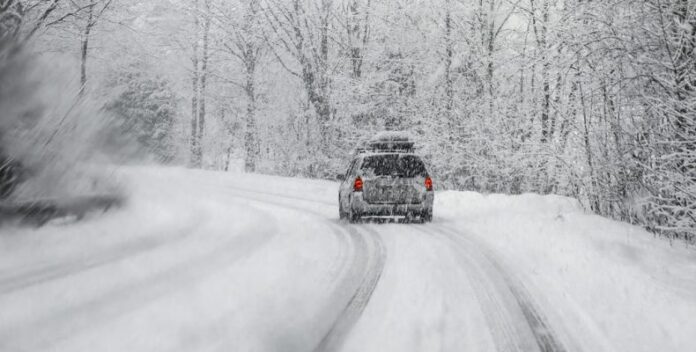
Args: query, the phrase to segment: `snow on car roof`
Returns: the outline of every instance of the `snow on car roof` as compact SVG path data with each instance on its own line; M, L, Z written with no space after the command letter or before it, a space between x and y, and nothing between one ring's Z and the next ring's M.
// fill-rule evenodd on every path
M387 148L375 148L357 147L351 152L355 157L359 156L361 157L375 155L393 154L408 155L414 155L418 156L414 148L402 148L404 149L394 148L389 149Z
M411 142L412 139L409 133L405 131L383 131L376 134L370 139L370 143L379 142Z
M419 155L412 151L402 151L386 150L382 151L378 150L370 150L357 154L361 157L377 156L382 155L398 155L402 156L409 155L421 157Z
M375 154L393 153L412 154L415 150L415 143L408 132L400 131L385 131L375 134L373 137L359 145L353 150L353 155L361 155L370 153Z

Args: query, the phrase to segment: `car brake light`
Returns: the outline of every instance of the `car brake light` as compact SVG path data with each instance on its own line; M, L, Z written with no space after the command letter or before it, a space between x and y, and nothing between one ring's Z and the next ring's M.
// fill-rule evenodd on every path
M361 178L359 177L357 177L354 182L354 186L353 188L354 192L362 192L363 190L363 182Z
M425 186L427 191L432 191L433 189L433 184L432 180L429 176L425 178Z

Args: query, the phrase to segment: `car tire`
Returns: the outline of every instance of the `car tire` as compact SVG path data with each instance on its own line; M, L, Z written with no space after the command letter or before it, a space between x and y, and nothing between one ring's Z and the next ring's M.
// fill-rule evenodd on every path
M417 217L418 219L418 214L408 213L404 216L403 222L408 224L416 222Z
M358 223L360 220L360 215L353 212L352 208L350 208L347 213L346 211L347 217L350 223L355 224L353 223Z
M342 201L340 195L338 199L339 216L339 220L346 220L348 217L347 213L343 211Z
M428 223L432 222L433 215L432 210L424 212L421 216L421 219L423 223Z

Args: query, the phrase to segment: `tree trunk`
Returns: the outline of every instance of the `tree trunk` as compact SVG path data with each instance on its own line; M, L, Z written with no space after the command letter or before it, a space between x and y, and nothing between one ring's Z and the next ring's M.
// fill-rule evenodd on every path
M495 110L495 93L494 70L494 62L495 38L495 0L489 0L489 11L487 17L488 21L487 47L486 46L487 56L487 67L486 71L488 84L489 106L489 117L492 118Z
M583 128L584 126L583 137L584 145L589 172L589 176L591 185L591 189L587 191L587 197L590 202L591 210L595 212L599 212L600 208L599 200L596 192L598 191L596 182L595 171L593 160L593 155L590 142L589 123L584 92L582 88L582 84L579 85L583 117Z
M691 156L692 160L696 154L696 123L693 105L694 97L694 90L696 90L696 62L693 57L696 47L696 21L690 11L689 0L678 0L674 7L673 14L675 21L673 32L674 38L681 38L674 63L675 89L674 95L676 99L675 109L676 113L674 120L675 129L674 140L679 142L678 152L684 156L677 164L678 169L693 182L696 182L696 173L694 169L693 161L685 156Z
M245 91L247 98L246 131L245 129L245 150L246 154L245 161L245 170L248 172L255 172L258 153L258 141L255 115L256 111L255 78L256 63L255 60L247 60L246 65L246 78Z
M445 54L445 106L447 122L451 128L452 118L453 101L454 99L452 70L453 56L453 50L452 27L451 15L450 0L447 0L446 4L445 31L445 39L446 43Z
M537 25L536 14L536 10L534 6L534 1L530 1L532 8L532 23L539 49L541 54L542 70L541 74L542 80L542 94L541 125L541 143L547 143L549 139L549 130L550 100L551 98L549 76L550 64L548 56L548 30L549 8L549 4L548 0L543 0L541 11L541 23L539 29Z
M197 154L196 158L198 162L198 166L202 166L203 160L203 142L205 130L206 112L206 101L208 68L209 56L209 35L211 23L209 0L205 0L205 18L203 34L203 44L201 60L199 99L199 108L196 139L197 141Z
M362 54L363 47L361 44L362 40L360 23L359 18L359 0L352 0L349 5L349 16L347 28L347 33L350 46L350 50L349 54L351 62L351 77L354 79L360 79L362 72L363 52Z
M83 92L86 86L87 80L87 66L89 46L89 39L92 27L94 26L94 9L96 5L95 0L91 0L90 4L88 8L88 20L83 32L83 35L81 43L81 87L80 91Z
M199 0L194 0L195 9L194 16L194 38L192 60L193 67L192 74L192 105L191 128L190 163L192 167L201 167L202 161L199 157L200 155L199 151L200 146L198 136L199 138L199 121L198 116L200 112L198 104L199 100L200 90L199 55L199 46L200 26L198 9L199 11Z
M322 0L322 15L320 33L320 54L318 66L319 66L319 93L320 97L319 102L320 131L322 135L322 147L326 153L331 143L331 139L329 129L329 125L331 121L331 108L329 92L329 84L330 80L328 62L329 20L331 13L330 8L331 0Z

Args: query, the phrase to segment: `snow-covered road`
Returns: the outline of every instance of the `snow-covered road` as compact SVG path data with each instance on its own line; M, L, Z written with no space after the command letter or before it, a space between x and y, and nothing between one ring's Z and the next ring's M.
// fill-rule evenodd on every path
M336 183L253 175L241 175L154 167L128 169L121 172L131 186L132 200L122 209L78 223L55 224L39 229L1 229L0 239L0 351L403 351L696 351L696 250L658 240L637 228L586 214L570 199L551 196L483 196L475 193L439 192L433 224L348 224L337 221Z

